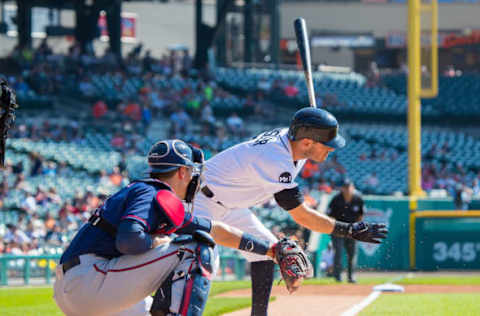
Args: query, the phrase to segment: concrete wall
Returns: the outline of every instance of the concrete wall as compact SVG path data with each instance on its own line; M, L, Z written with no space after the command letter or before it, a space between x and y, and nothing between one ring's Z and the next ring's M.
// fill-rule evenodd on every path
M378 37L383 37L390 31L406 30L407 21L407 8L405 4L396 4L328 3L293 3L289 2L281 4L280 12L281 16L281 38L294 38L293 21L296 17L303 16L307 21L309 30L323 31L322 30L353 32L372 32ZM180 2L163 3L155 2L124 2L122 11L137 13L137 38L157 56L161 55L170 44L184 44L193 51L194 45L194 2L190 1ZM439 9L439 28L444 29L480 28L480 4L440 4ZM16 38L9 38L0 34L0 55L4 55L11 51L16 42ZM207 0L204 9L204 20L208 23L213 24L215 20L215 5ZM65 51L70 44L63 39L53 39L49 42L59 51ZM74 16L72 11L64 11L62 15L62 23L67 26L74 24ZM105 50L106 44L96 40L95 46L98 52ZM132 44L124 44L124 52L131 50ZM330 55L334 58L331 52L324 52ZM34 41L35 46L39 41Z
M310 3L306 2L294 3L283 3L281 7L281 38L295 38L292 23L296 17L304 17L307 22L309 30L315 30L320 31L325 30L351 32L372 32L378 37L384 37L389 31L399 31L406 30L407 24L407 8L406 4L376 4L354 3ZM439 4L439 29L454 29L475 28L480 29L480 5L476 4Z
M151 2L123 2L123 11L137 14L137 40L144 43L144 47L152 50L153 55L158 56L165 52L169 45L178 44L184 44L193 51L195 42L194 37L194 16L195 10L193 2L173 2L169 3ZM9 38L4 35L0 35L0 55L3 56L10 52L17 42L17 38ZM215 4L204 4L203 17L204 21L210 24L214 24L216 13ZM63 38L49 40L49 44L55 47L55 51L61 51L66 52L70 43ZM67 26L74 26L74 12L71 10L63 10L61 17L62 25ZM95 50L100 53L107 47L107 44L97 40L95 43ZM129 51L134 46L131 44L124 44L123 49L124 53ZM34 40L34 46L38 45L39 40Z
M335 49L324 47L316 47L311 49L311 59L314 64L326 64L334 66L341 66L353 68L354 66L354 57L353 50L346 48Z

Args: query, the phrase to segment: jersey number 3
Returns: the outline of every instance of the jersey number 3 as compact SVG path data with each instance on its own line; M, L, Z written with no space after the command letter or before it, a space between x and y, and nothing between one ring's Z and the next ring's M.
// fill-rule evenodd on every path
M253 139L255 140L253 144L253 146L259 145L263 145L273 140L279 135L280 131L280 129L276 129L262 133Z

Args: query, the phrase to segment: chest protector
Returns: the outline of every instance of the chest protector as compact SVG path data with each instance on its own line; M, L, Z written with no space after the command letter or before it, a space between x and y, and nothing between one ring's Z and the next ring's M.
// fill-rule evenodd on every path
M160 212L160 222L157 228L153 233L156 234L161 234L168 235L175 232L176 230L180 228L184 221L185 217L185 210L182 201L175 195L167 184L155 179L143 179L134 181L135 182L142 182L155 187L156 191L154 202Z
M142 182L154 187L156 190L153 203L156 206L159 213L159 224L155 231L151 232L154 234L160 234L167 235L172 233L181 227L185 218L185 211L182 201L175 195L167 184L155 179L134 180L130 185L138 182ZM111 223L102 216L101 208L98 208L91 216L89 219L89 223L93 226L98 228L106 232L114 238L116 237L117 227ZM127 194L125 198L129 195Z

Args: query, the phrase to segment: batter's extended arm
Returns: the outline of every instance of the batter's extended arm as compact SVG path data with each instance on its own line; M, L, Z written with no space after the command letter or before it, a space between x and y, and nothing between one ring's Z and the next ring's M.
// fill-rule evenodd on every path
M298 224L317 232L331 234L335 236L349 238L365 242L374 243L380 243L382 239L386 238L388 231L384 224L368 223L365 222L349 223L338 221L323 214L317 212L304 203L289 211L289 212L292 217Z
M265 254L270 257L274 258L273 245L267 241L258 239L248 234L242 232L241 230L218 221L212 221L212 228L210 233L216 243L226 247L243 250L255 253ZM260 248L264 248L266 251L266 253L260 253L263 252ZM254 251L258 249L258 252Z

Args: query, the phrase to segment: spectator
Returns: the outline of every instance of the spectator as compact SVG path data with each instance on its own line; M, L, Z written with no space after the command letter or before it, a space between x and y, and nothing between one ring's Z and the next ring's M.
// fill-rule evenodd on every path
M174 137L180 133L187 133L190 125L191 120L189 116L182 108L178 107L177 107L174 112L170 117L171 126L170 130L170 134Z
M8 230L3 238L6 242L12 242L21 245L24 243L30 242L30 238L21 230L15 225L11 224L7 224L6 226Z
M61 246L64 242L64 235L60 226L56 223L55 223L52 228L53 229L48 230L46 235L45 238L45 242L50 245L55 246Z
M52 161L48 161L45 165L45 167L42 171L43 175L48 176L55 176L56 174L56 163Z
M37 186L37 191L35 195L35 201L37 206L44 206L47 204L48 200L47 194L46 194L44 190L41 186Z
M373 172L366 176L365 180L364 178L364 183L366 187L366 193L371 194L375 193L376 191L376 189L379 184L379 180L377 177L376 172Z
M144 127L145 130L147 130L150 125L152 121L152 112L150 106L147 104L145 104L142 108L142 120Z
M108 175L106 170L101 170L100 172L98 186L101 187L107 187L111 185L110 179Z
M111 172L109 176L110 182L113 185L117 187L119 187L122 183L123 178L120 172L118 167L114 167L112 172Z
M22 203L21 202L20 208L28 214L34 214L36 211L38 206L35 198L32 193L28 192L26 192L26 194L25 198Z
M42 168L43 160L41 156L37 153L31 153L30 156L31 163L32 165L30 173L30 176L36 176L41 174L42 172Z
M0 255L3 254L7 253L6 252L6 246L4 241L1 237L0 239Z
M58 217L58 225L62 231L72 231L78 228L77 222L76 221L72 213L67 211L66 212L67 208L65 208L63 212L59 212Z
M56 225L57 224L55 218L50 214L52 213L47 213L44 222L45 230L47 233L48 235L48 232L53 230Z
M118 149L120 149L124 148L125 144L125 137L120 133L118 131L112 139L111 142L112 147L114 147Z
M121 158L117 166L119 170L121 173L125 171L126 171L127 167L126 155L123 152L121 155Z
M468 210L469 208L469 204L471 203L472 195L473 191L465 185L460 183L456 185L454 200L455 205L458 210Z
M206 124L210 126L214 126L216 122L216 120L213 114L213 111L209 103L205 102L203 105L203 108L201 114L201 121Z
M478 178L476 178L473 180L472 187L472 196L475 197L480 197L480 186Z
M107 106L105 102L101 100L99 100L94 104L93 109L93 116L95 119L99 119L103 117L107 114L108 110Z
M319 167L317 163L311 160L307 160L301 173L302 178L306 180L309 186L311 189L313 185L313 181L315 174L319 171Z
M27 224L27 226L25 232L25 233L30 240L42 238L44 235L44 233L40 230L36 228L33 222L33 221L30 220Z
M228 130L234 135L241 136L243 133L244 125L243 121L238 115L235 111L227 118L226 122Z
M96 90L92 83L91 84L91 80L89 77L85 76L80 82L79 85L79 89L82 95L88 97L92 97L95 95L96 91Z
M288 97L292 98L297 96L299 92L299 90L295 85L293 82L289 82L285 87L284 90L284 94Z
M59 205L61 204L61 197L58 195L56 190L55 187L50 187L47 193L46 194L49 202L52 203Z
M124 110L123 114L130 119L134 121L140 121L142 117L142 112L140 107L139 104L132 99L127 105Z
M182 70L181 70L183 75L186 76L188 75L192 65L192 60L189 54L188 48L183 51L182 62Z
M20 95L29 93L30 89L29 85L26 83L22 77L18 77L17 81L14 86L14 88L17 94Z

